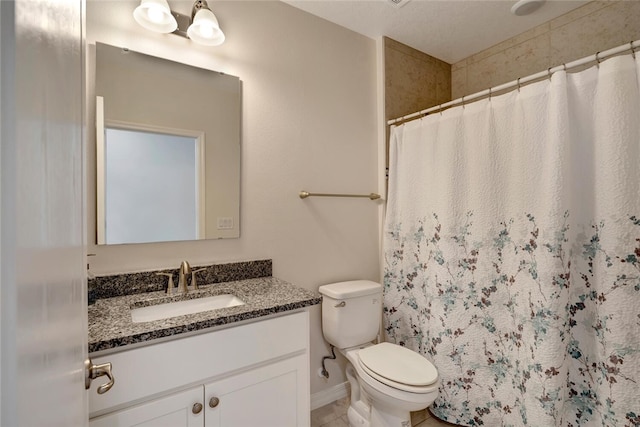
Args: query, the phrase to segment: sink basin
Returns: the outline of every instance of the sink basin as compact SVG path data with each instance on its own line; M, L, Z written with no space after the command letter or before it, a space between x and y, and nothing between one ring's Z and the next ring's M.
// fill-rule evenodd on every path
M137 323L154 321L172 317L203 312L218 309L232 307L245 304L242 300L231 294L225 294L216 296L173 302L131 309L132 322Z

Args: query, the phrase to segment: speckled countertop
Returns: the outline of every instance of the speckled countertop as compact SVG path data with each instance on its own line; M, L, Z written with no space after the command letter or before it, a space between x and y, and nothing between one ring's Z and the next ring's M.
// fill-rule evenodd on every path
M321 302L320 294L299 287L273 277L259 278L207 285L183 295L168 296L161 291L99 299L88 308L89 337L88 349L90 353L106 350L156 339L228 324L315 305ZM169 318L151 322L133 323L130 311L132 307L139 307L180 300L219 295L232 294L244 301L244 305Z

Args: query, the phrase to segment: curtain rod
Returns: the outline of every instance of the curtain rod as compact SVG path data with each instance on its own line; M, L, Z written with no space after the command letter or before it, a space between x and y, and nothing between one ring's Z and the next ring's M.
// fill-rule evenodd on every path
M411 114L387 121L387 125L392 125L399 122L408 120L442 110L449 107L467 103L469 101L484 97L493 93L509 89L520 88L522 85L544 77L549 77L554 73L562 70L566 71L595 61L599 64L604 59L624 52L630 50L635 56L635 51L640 45L640 40L637 40L593 55L551 68L546 70L526 77L520 78L510 82L466 96L420 111Z

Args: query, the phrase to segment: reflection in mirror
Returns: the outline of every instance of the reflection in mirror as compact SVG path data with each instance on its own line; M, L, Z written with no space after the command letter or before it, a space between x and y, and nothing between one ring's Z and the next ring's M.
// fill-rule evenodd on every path
M204 237L204 219L200 213L200 207L204 208L204 196L203 141L198 138L161 133L112 128L105 128L104 154L99 152L98 163L104 163L104 176L98 175L98 193L105 196L98 199L99 231L104 230L98 237L98 243L109 244L193 240Z
M239 237L240 123L240 80L235 77L97 43L96 48L96 150L97 244L142 243L169 241Z

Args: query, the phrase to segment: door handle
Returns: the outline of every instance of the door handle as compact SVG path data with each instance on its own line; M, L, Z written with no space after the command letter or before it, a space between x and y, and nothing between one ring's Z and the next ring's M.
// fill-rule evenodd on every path
M89 389L91 384L92 380L102 376L106 376L110 380L106 383L101 385L97 388L97 394L103 394L111 389L115 382L112 372L112 365L110 362L97 365L93 364L92 359L86 359L84 365L85 363L85 389Z

